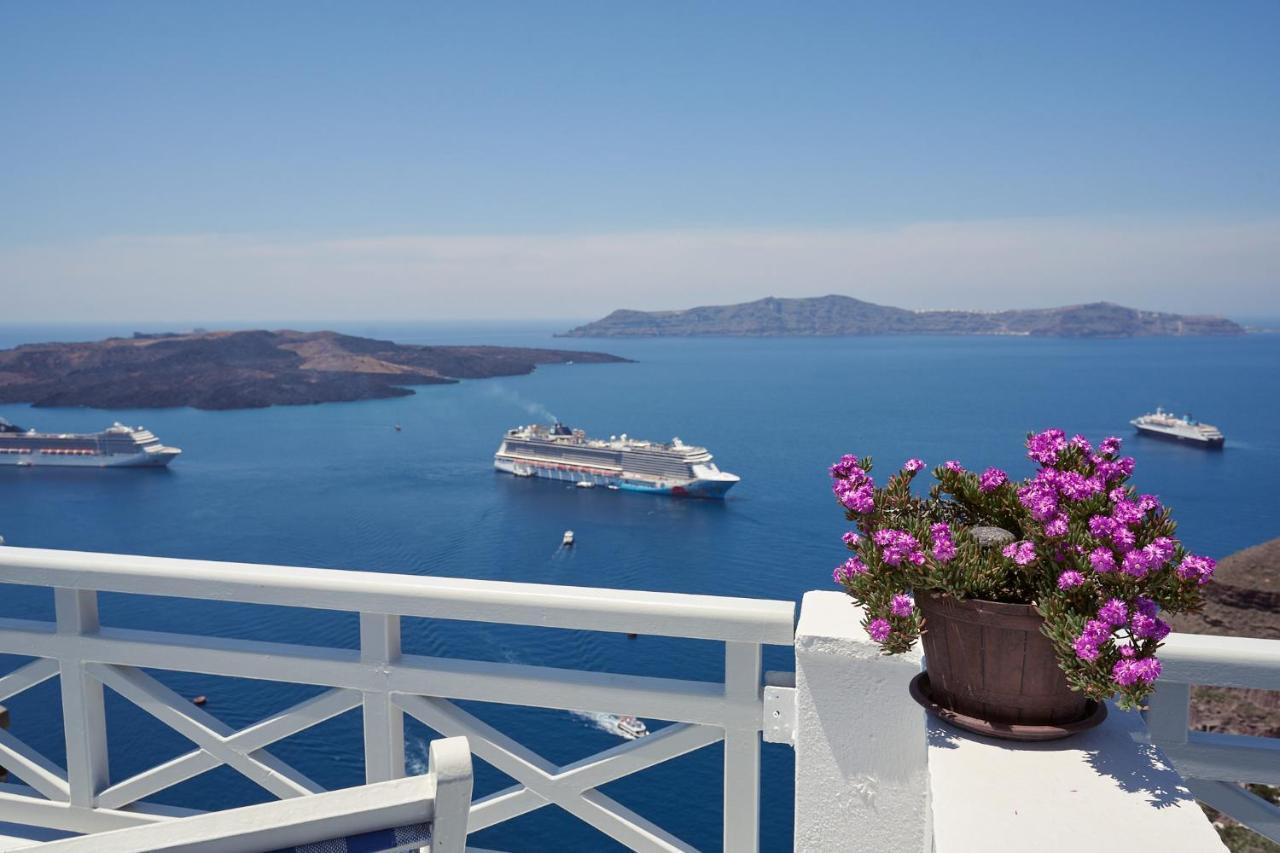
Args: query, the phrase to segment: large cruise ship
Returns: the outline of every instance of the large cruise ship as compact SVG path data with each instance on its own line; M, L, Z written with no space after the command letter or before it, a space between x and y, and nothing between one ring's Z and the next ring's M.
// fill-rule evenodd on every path
M1141 433L1163 438L1181 440L1208 447L1222 447L1225 440L1223 434L1217 427L1195 421L1189 415L1179 418L1159 407L1154 413L1149 413L1131 420L1131 424Z
M588 438L583 431L557 423L551 426L531 425L509 429L495 455L495 469L518 476L539 477L574 482L578 484L646 492L720 499L741 478L718 469L706 448L683 444L677 437L667 444L633 439L624 434L604 440Z
M168 465L181 451L176 448L164 446L151 432L141 427L134 428L117 423L101 432L90 434L53 434L21 429L0 417L0 466L40 467L51 466L76 467L155 467Z

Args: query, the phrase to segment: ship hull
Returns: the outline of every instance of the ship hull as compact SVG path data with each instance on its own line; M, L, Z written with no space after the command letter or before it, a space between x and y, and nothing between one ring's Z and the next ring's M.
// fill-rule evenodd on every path
M1166 432L1148 427L1140 426L1135 426L1137 433L1143 436L1210 449L1222 449L1226 439L1222 437L1208 438L1184 435L1178 433Z
M34 453L28 454L8 454L0 453L0 467L24 467L127 468L152 468L165 467L179 454L162 452L156 453L143 452L134 454L118 454L95 456L75 456Z
M723 499L730 488L738 482L737 478L713 480L707 479L673 480L641 477L625 472L556 463L544 463L514 459L500 455L495 458L495 470L521 477L534 477L572 483L588 482L595 486L616 487L620 490L653 494L709 499Z

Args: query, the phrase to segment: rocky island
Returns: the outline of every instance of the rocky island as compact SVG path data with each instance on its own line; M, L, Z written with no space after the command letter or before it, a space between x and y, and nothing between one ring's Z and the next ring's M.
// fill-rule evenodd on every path
M1183 315L1139 310L1105 302L1055 308L982 312L953 310L915 311L870 303L840 294L809 298L767 298L735 305L697 307L678 311L653 311L617 310L600 320L570 330L561 337L748 336L951 335L1013 335L1059 337L1105 337L1238 335L1246 333L1240 325L1220 317Z
M386 398L414 394L409 386L452 383L458 380L529 374L538 364L624 362L628 359L597 352L488 346L429 346L407 345L331 332L267 331L256 330L144 335L93 342L28 344L0 352L0 403L31 403L39 407L141 408L190 407L201 409L235 409Z

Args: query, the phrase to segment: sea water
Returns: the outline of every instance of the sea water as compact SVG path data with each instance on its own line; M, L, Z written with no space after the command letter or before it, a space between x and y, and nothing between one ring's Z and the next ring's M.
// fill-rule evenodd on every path
M1275 485L1280 481L1280 335L1191 339L1067 340L955 337L592 340L554 339L549 328L349 326L341 330L413 343L485 343L604 350L636 360L632 364L546 366L527 376L423 387L414 396L392 400L241 411L101 411L0 405L0 417L49 431L97 431L115 420L146 427L185 452L168 471L0 469L0 532L10 545L779 599L797 602L807 589L832 589L831 570L845 555L838 536L847 526L831 496L825 467L844 452L873 455L882 473L917 455L933 466L953 457L972 469L998 464L1019 476L1031 470L1020 446L1027 431L1056 426L1097 439L1118 433L1138 462L1135 483L1173 507L1187 547L1217 557L1280 534ZM596 436L619 434L707 445L722 468L743 477L724 502L691 501L494 474L491 459L505 429L551 415ZM715 643L442 621L405 620L404 647L414 653L692 679L720 679L724 650ZM310 610L102 595L104 624L343 647L357 644L356 616ZM715 745L605 786L604 792L701 849L719 848L722 751ZM581 709L576 713L462 702L467 710L558 765L622 743L599 719L628 708ZM327 788L359 784L363 779L359 712L355 710L272 747L272 752ZM206 695L206 710L237 729L319 692L316 688L159 672L156 676L184 696ZM108 690L111 772L118 781L192 749L192 744ZM477 845L512 850L612 849L609 840L551 805L476 836ZM790 850L793 765L788 747L763 746L762 848ZM58 763L65 760L55 679L8 701L14 732ZM1218 452L1133 436L1128 419L1157 407L1192 413L1223 428L1228 444ZM155 801L208 809L270 799L270 795L223 767L153 797ZM50 592L0 585L2 615L51 618ZM0 329L0 347L28 340L93 339L128 329ZM421 772L431 732L409 724L409 767ZM500 790L512 781L478 761L477 794ZM767 649L765 669L792 669L789 649ZM565 528L577 534L573 549L560 547ZM0 673L22 661L7 657Z

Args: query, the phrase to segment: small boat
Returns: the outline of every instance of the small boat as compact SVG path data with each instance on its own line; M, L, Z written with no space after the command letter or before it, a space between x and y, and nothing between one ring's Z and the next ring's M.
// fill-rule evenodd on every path
M394 430L398 432L402 431L402 426L398 423L394 425Z
M563 547L572 547L574 543L574 532L571 530L566 530L563 535L562 544Z
M631 715L603 714L601 720L607 729L618 735L629 740L633 740L650 734L644 722Z
M578 488L590 489L588 488L594 488L594 483L590 481L582 480L575 483Z
M607 485L607 489L612 490L620 490L620 486L616 484L611 483Z

